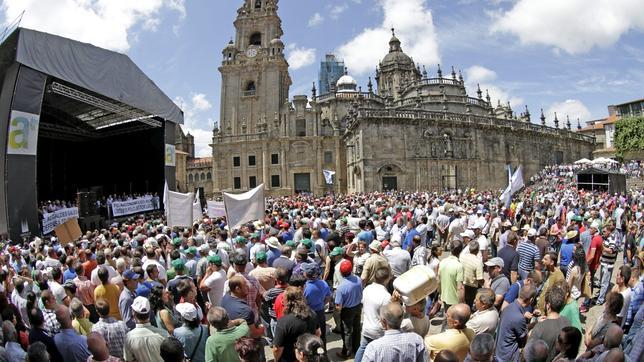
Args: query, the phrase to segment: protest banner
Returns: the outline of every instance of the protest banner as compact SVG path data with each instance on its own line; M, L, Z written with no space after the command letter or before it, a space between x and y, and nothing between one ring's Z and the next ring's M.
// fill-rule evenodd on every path
M193 221L193 211L194 193L188 193L185 194L171 191L167 191L166 201L165 208L166 206L167 222L169 227L173 227L177 226L184 227L188 227L192 225Z
M207 213L210 218L221 217L225 216L225 207L224 202L211 201L207 201Z
M54 229L68 220L72 218L79 218L79 212L77 207L72 207L58 210L50 213L43 214L42 227L44 235L51 233Z
M235 194L223 193L225 207L227 220L231 230L246 222L258 220L263 218L265 210L264 185L262 184L257 187L245 193L239 194Z
M79 226L77 218L72 218L60 225L54 230L57 237L61 245L65 245L78 239L82 236L82 232Z
M125 201L113 201L111 206L112 210L112 216L116 217L138 213L148 211L155 210L157 207L158 201L154 200L154 197L150 196L142 197Z

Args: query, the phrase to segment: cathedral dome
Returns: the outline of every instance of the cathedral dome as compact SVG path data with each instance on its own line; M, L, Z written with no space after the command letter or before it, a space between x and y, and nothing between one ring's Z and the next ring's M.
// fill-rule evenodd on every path
M414 66L413 60L409 56L404 53L402 49L400 40L396 37L393 27L392 30L392 37L389 42L390 47L389 52L383 59L381 63L381 66L385 67L389 65L399 64L402 65L409 65Z
M357 83L355 79L349 75L345 74L340 78L339 79L336 84L336 87L339 92L345 92L356 91Z

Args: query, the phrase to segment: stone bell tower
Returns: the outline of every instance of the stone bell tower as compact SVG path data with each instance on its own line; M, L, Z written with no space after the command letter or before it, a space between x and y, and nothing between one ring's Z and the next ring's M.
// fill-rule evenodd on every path
M284 45L280 38L283 34L277 6L278 0L245 0L243 5L238 10L234 25L236 30L235 41L231 40L223 50L223 59L219 70L222 76L221 95L220 131L222 136L250 135L265 132L269 121L287 111L282 109L289 94L289 88L292 82L288 72L288 64L284 55Z

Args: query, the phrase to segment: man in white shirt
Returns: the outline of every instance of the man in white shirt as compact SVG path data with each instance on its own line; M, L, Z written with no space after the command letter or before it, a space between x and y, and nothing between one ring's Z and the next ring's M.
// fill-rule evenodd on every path
M360 361L368 344L374 340L384 336L384 331L380 322L380 317L379 312L381 307L386 305L391 302L391 295L387 290L386 286L390 278L390 273L388 268L381 268L376 270L374 283L369 284L363 291L362 303L363 307L362 314L363 325L360 346L355 355L355 360Z
M401 242L398 240L392 240L390 244L391 248L390 250L385 250L383 254L389 263L393 274L393 278L396 278L407 271L411 266L411 257L409 252L401 248Z
M226 273L222 268L222 259L219 255L208 256L208 263L209 263L204 276L200 285L200 290L208 295L208 299L211 306L219 306L224 293L224 287L226 280Z
M108 272L108 279L111 280L119 275L115 269L110 265L106 261L105 255L101 251L96 254L97 267L92 271L90 279L91 283L95 286L103 285L98 277L98 271L102 265ZM145 269L146 265L144 263L143 268Z
M416 226L416 230L420 236L421 238L421 245L425 247L427 247L427 241L428 223L427 225L428 220L427 216L424 215L420 217L420 221L418 225Z

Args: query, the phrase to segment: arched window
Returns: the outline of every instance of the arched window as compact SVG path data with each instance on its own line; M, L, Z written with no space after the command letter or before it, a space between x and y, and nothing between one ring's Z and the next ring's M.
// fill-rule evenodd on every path
M211 172L208 172L206 175L207 180L211 180L212 178Z
M200 176L201 181L205 181L206 178L205 173L201 173Z
M262 34L258 32L251 34L249 44L252 45L254 45L261 46Z
M250 92L254 93L256 89L255 82L253 81L249 81L246 86L246 92L249 92L250 95Z
M194 175L190 174L188 176L188 182L192 183L194 180L193 176Z
M262 4L261 0L256 0L255 3L255 9L260 9L262 5Z

